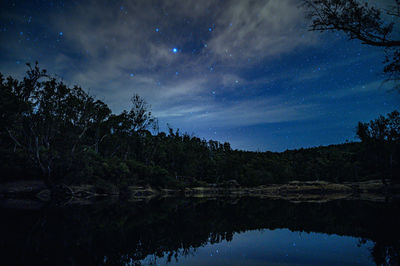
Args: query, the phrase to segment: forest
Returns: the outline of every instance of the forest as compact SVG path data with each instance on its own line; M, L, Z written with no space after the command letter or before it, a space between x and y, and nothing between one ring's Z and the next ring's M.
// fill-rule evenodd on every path
M294 181L321 180L339 183L375 179L382 179L385 184L399 183L400 163L400 115L397 110L368 122L359 122L354 131L360 141L356 142L279 152L257 152L233 150L229 144L199 138L172 128L167 132L159 132L157 120L152 114L150 105L138 95L134 94L131 99L131 109L116 114L103 102L90 95L79 86L71 87L39 68L37 61L34 66L27 64L28 70L25 77L20 80L0 74L0 160L1 182L32 179L41 179L50 187L59 184L93 184L100 187L112 184L120 188L131 185L146 185L162 188L181 188L214 184L222 186L233 179L241 186L253 186Z

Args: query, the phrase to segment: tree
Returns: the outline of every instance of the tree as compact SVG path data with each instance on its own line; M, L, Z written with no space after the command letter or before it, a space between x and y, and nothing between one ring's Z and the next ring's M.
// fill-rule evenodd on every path
M139 131L147 129L156 126L156 120L152 115L150 108L151 108L149 104L142 98L137 94L134 94L132 98L131 99L132 105L131 109L128 114L129 119L132 123L132 130L135 131Z
M308 8L308 15L312 21L310 28L313 31L339 31L343 32L351 39L358 39L364 44L377 47L381 47L385 49L386 55L384 71L388 76L387 80L395 81L395 89L400 89L400 38L397 32L396 26L399 27L400 13L400 0L393 0L394 3L386 9L379 9L370 5L366 2L362 3L358 0L303 0L303 2Z
M357 129L357 135L366 146L369 154L373 159L378 170L382 176L382 181L385 182L385 175L389 176L392 181L397 181L398 174L400 171L399 166L400 168L400 113L397 111L394 111L386 116L388 117L380 116L376 119L366 123L359 122Z
M23 150L37 167L41 170L47 184L52 187L53 181L53 172L57 167L60 173L65 171L68 165L64 164L76 153L88 130L102 115L98 113L99 109L103 105L100 101L96 101L79 87L68 88L64 83L47 75L45 70L40 70L37 61L34 67L28 64L27 76L20 82L10 77L5 81L1 79L1 104L0 109L5 112L1 115L2 135L6 134L9 139L14 143L14 150L19 149ZM104 116L99 120L104 120Z
M111 115L111 111L107 105L101 101L97 100L96 100L93 105L94 111L93 121L93 125L90 131L91 131L92 137L94 141L94 144L93 144L95 152L98 153L99 151L99 146L108 135L109 134L108 121Z
M142 98L138 94L134 94L131 100L132 106L130 111L124 111L117 115L111 115L108 120L108 125L111 137L109 139L111 150L110 156L113 156L118 154L125 159L136 150L136 155L141 150L143 151L141 142L146 138L146 130L152 128L154 129L157 125L157 120L152 115L149 104Z

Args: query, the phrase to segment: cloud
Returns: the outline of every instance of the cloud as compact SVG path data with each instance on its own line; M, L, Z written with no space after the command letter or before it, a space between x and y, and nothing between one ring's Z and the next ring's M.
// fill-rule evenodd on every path
M273 58L290 53L299 48L316 45L315 35L310 34L304 26L304 15L295 0L267 0L247 1L237 0L219 1L215 0L165 1L105 1L88 1L70 2L61 10L44 14L38 22L42 25L48 25L46 35L59 38L53 50L46 51L45 45L34 47L31 53L33 57L43 54L44 65L53 73L60 73L65 80L72 85L78 84L109 104L114 112L118 112L129 107L129 100L133 93L140 93L153 107L154 113L164 119L195 125L233 126L250 125L310 118L306 113L312 106L300 105L282 98L272 98L264 93L256 101L254 97L274 78L269 76L251 78L243 77L242 70L247 71L263 60ZM177 47L180 51L176 54L171 52L172 47ZM63 32L62 38L57 37L59 32Z
M222 103L211 99L206 99L198 105L194 105L190 102L175 106L171 106L164 109L160 112L155 111L155 114L162 118L168 118L172 123L177 122L182 125L195 125L195 127L235 127L284 122L295 121L300 121L314 118L319 115L314 112L310 112L316 106L309 104L297 104L294 102L288 101L280 97L273 98L264 98L250 99L238 102L226 102Z
M299 6L299 2L291 0L280 0L250 1L234 0L218 19L213 38L208 43L211 50L222 59L236 58L240 60L255 57L261 58L275 56L291 52L296 48L313 45L316 43L315 35L309 33L305 27L306 23L303 10Z
M351 87L347 87L339 89L333 90L335 91L329 90L321 94L312 96L311 99L339 99L347 97L357 96L359 98L367 96L369 94L375 94L378 92L384 92L393 87L393 83L391 82L385 83L381 81L376 80L362 85L358 85Z

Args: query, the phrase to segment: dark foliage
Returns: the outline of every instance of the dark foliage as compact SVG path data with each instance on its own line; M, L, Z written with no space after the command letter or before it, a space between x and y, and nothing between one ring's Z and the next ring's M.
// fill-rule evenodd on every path
M363 147L364 153L362 153L363 160L369 162L374 168L375 172L380 174L385 183L385 178L389 178L393 182L399 182L400 168L400 115L398 111L394 111L388 114L387 117L382 116L368 123L359 122L357 129L357 134L364 144Z
M369 123L359 123L357 133L362 142L287 151L281 153L273 152L253 152L232 150L229 143L221 143L184 134L170 128L168 133L152 134L148 129L156 129L157 123L150 111L150 106L138 95L132 96L132 109L118 114L113 114L107 105L91 96L79 87L68 88L65 84L47 75L37 65L30 67L26 77L21 81L9 77L5 79L0 73L1 112L0 127L0 170L2 174L2 181L43 178L50 187L57 183L72 184L86 183L95 184L101 187L111 184L121 187L132 185L149 185L157 187L176 187L205 185L212 183L222 184L234 179L242 186L253 186L274 183L285 183L292 180L324 180L333 182L356 181L380 178L398 180L395 173L399 172L400 121L398 112L394 112Z

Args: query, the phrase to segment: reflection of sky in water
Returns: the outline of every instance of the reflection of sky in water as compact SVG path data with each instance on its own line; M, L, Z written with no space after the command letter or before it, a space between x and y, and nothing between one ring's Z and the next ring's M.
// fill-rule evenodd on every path
M354 237L331 235L316 233L292 232L287 229L268 230L253 230L238 234L234 234L233 240L229 242L225 241L215 244L208 244L194 251L192 255L178 257L178 265L374 265L370 254L370 250L374 243L368 240L366 244L359 246L359 239ZM167 263L167 256L160 258L156 258L149 256L143 261L143 264L164 265ZM170 264L177 264L173 257Z

